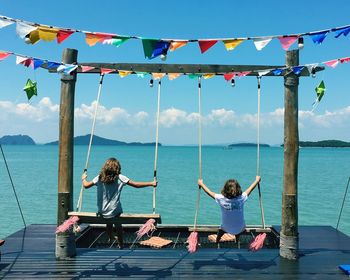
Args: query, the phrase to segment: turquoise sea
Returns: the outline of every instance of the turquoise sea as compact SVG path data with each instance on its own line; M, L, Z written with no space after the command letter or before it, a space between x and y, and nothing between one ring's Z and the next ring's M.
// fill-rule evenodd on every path
M350 148L301 148L299 155L298 197L299 201L299 225L327 225L336 226L348 179L350 175ZM58 147L54 146L36 145L38 146L3 146L4 151L27 224L55 224L57 207ZM193 224L198 188L196 183L199 174L198 161L198 147L160 146L159 150L158 167L158 181L156 211L161 214L164 224ZM221 147L207 146L202 149L203 165L203 177L206 184L218 193L227 178L237 178L244 190L256 177L256 148L248 147L239 147L228 150ZM143 181L152 180L154 160L154 147L123 147L93 146L88 170L89 180L97 175L106 158L113 156L120 160L123 174L134 180ZM261 148L261 185L266 225L281 225L281 198L283 182L283 149L279 147ZM23 227L22 221L8 175L5 168L4 160L0 156L0 191L1 195L0 210L0 239L5 237ZM122 194L122 201L124 212L135 213L152 213L152 188L135 189L126 185ZM219 224L220 214L216 203L202 192L200 200L198 224ZM74 159L74 206L76 204L81 185L81 174L85 164L87 150L87 146L75 146ZM246 224L261 224L261 217L257 189L252 194L245 207ZM92 188L84 191L83 211L96 211L96 191ZM350 194L348 194L339 228L350 236Z

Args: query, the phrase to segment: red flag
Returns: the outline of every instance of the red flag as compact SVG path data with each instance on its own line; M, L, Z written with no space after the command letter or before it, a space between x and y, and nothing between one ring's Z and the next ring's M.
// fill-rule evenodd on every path
M11 53L5 52L0 52L0 60L2 60L6 58L10 55L11 55Z
M226 81L230 81L231 79L235 77L235 73L226 73L225 75L224 73L224 78Z
M115 71L115 69L101 68L100 71L101 69L101 74L108 74L114 71Z
M59 44L61 43L71 35L75 32L73 31L63 30L59 30L57 34L57 43Z
M202 55L205 52L219 41L217 40L199 40L198 42Z

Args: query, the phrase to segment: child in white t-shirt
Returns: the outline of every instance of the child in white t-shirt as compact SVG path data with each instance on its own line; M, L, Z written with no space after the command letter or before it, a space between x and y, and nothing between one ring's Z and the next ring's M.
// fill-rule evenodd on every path
M224 233L228 233L236 235L241 233L245 229L244 210L244 204L247 200L250 194L259 183L261 179L260 176L256 176L255 180L250 186L247 190L242 193L241 187L236 179L231 179L227 180L224 186L221 191L221 194L214 193L205 185L202 179L198 179L198 186L200 187L211 197L218 203L221 209L222 217L221 225L218 232L216 242L219 242Z
M107 159L102 168L99 175L97 176L91 181L86 180L87 176L86 172L83 173L82 178L82 183L85 188L89 188L95 185L97 186L97 200L98 214L103 216L107 221L106 226L106 230L111 242L116 238L113 234L113 224L108 222L108 220L119 216L123 212L120 200L121 192L124 185L129 185L136 188L141 188L149 186L157 187L157 182L156 180L148 182L138 182L130 180L129 178L121 174L121 166L118 160L114 158ZM118 244L122 249L123 245L122 228L120 224L115 224Z

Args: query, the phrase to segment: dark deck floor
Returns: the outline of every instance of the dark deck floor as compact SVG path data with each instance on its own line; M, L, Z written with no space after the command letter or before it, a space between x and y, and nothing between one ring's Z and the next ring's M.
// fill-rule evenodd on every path
M183 249L138 249L134 250L102 249L77 249L77 257L67 261L55 261L55 225L32 225L26 228L24 239L22 230L7 237L5 245L1 247L2 257L0 264L0 279L87 279L128 278L151 279L165 278L210 279L223 279L227 278L234 279L350 279L343 272L338 269L339 264L350 264L350 238L342 233L329 226L303 226L299 227L300 239L300 250L301 256L298 261L289 261L279 258L279 249L263 249L256 253L252 253L246 249L229 248L221 249L199 249L195 254L189 254Z

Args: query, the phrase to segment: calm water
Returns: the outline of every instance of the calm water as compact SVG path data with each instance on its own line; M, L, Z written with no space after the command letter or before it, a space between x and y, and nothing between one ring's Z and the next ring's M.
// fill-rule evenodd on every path
M336 225L347 182L350 175L350 149L316 148L302 148L299 157L299 225ZM53 146L39 146L2 146L8 163L27 224L56 224L58 148ZM198 188L196 184L198 175L198 151L196 147L160 147L158 165L157 212L161 214L163 223L170 224L178 223L185 224L193 224ZM203 179L215 192L219 192L226 179L236 177L244 189L255 179L256 167L256 148L234 148L228 151L221 147L203 147ZM97 175L105 159L112 156L117 157L122 165L122 173L134 180L152 180L154 159L154 147L116 147L94 146L91 155L88 175L90 179ZM261 158L262 192L266 223L272 225L281 224L281 203L283 164L283 148L261 148ZM6 172L4 160L0 157L0 189L1 193L0 212L0 238L5 237L23 226L10 182ZM152 213L152 188L136 189L126 186L122 194L122 201L124 212L137 213ZM220 220L219 210L215 202L201 192L198 224L218 224ZM80 177L85 164L87 146L76 146L74 157L74 206L76 204L81 185ZM247 224L262 224L258 199L258 191L253 192L245 208ZM96 191L92 188L84 191L83 211L96 211ZM340 224L340 230L350 235L350 194L348 194Z

